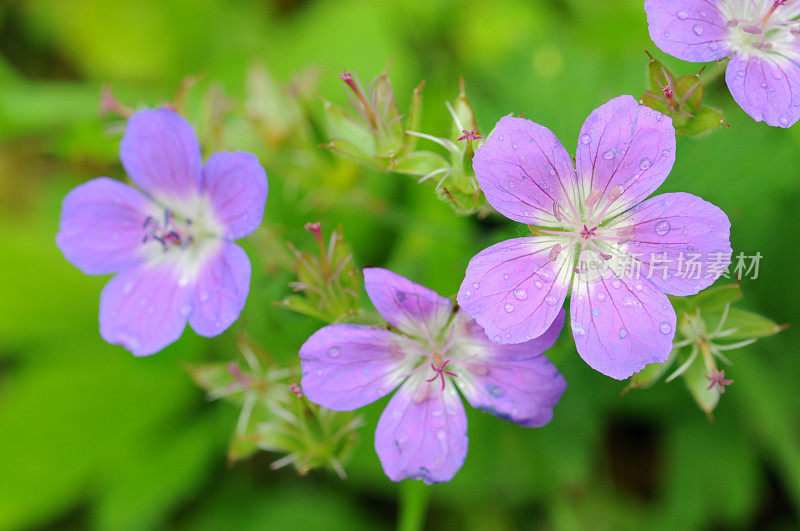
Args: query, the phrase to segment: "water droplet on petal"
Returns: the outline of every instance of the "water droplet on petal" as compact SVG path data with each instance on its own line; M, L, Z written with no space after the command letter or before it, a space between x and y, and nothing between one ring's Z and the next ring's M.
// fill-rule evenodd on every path
M543 287L543 283L541 281L537 280L533 282L535 283L534 284L537 289L541 289Z
M670 228L670 223L666 220L660 220L655 226L655 232L659 235L664 236L669 232Z
M597 317L599 315L599 311L596 309L592 310L592 312L593 316Z
M665 322L662 322L659 327L660 332L664 334L668 334L672 331L672 327L669 323Z
M591 136L587 134L583 134L585 135L581 135L580 140L582 144L587 145L592 141Z
M694 33L699 36L703 34L703 28L701 25L697 24L695 26L694 24L693 31Z
M615 289L619 289L621 286L622 285L620 280L618 279L614 279L611 284Z
M601 292L601 293L598 294L597 299L601 302L605 301L607 297L606 294Z
M551 295L545 298L545 302L549 305L555 305L557 301L555 297Z
M473 283L473 289L476 289L477 290L479 286L480 285L476 282L477 283Z
M511 312L514 310L514 306L512 304L508 303L507 302L504 306L505 311L510 313Z
M607 160L610 160L614 158L615 156L614 150L610 149L603 154L603 158Z
M501 134L498 138L498 141L502 142L504 139L504 138Z
M501 341L501 337L499 335L495 335L497 336L494 336L493 341L495 343L499 343Z
M784 126L788 126L789 124L789 119L785 116L781 116L779 119L779 123Z
M519 300L523 300L527 299L527 293L525 289L518 289L513 291L513 295Z
M650 159L646 158L643 158L640 162L639 168L643 170L646 169L650 167L651 163Z
M503 275L503 279L507 281L507 279L508 281L510 277L507 273Z
M686 11L682 10L676 13L677 18L684 20L688 18L688 14Z
M517 150L518 147L516 143L512 143L512 148L515 150Z
M623 328L622 327L619 331L619 337L620 339L624 339L628 334L627 330Z
M329 348L327 352L328 357L333 358L335 358L339 356L340 352L341 352L339 347L334 346L330 348Z
M486 384L486 389L489 393L492 396L496 398L502 397L504 395L504 391L499 387L493 384L488 384L487 386Z

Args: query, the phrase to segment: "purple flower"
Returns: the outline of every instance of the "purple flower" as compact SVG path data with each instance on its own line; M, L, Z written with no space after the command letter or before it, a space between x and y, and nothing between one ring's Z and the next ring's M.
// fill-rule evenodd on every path
M800 119L800 42L800 2L790 0L646 0L645 5L651 38L662 51L680 59L693 62L708 62L732 56L727 67L726 80L732 95L743 110L757 121L763 121L772 126L789 127Z
M248 294L251 268L247 255L239 246L231 242L254 231L261 222L267 194L266 174L253 154L241 152L223 152L212 154L203 165L198 142L189 123L175 112L161 109L139 111L131 117L120 146L120 158L129 176L143 191L106 177L94 179L73 189L63 201L59 233L55 240L66 258L85 273L95 275L118 273L103 289L100 304L100 333L107 342L122 345L137 356L153 354L180 337L187 322L200 335L209 337L220 334L238 318Z
M456 386L472 406L526 427L539 427L551 421L554 407L566 388L565 380L542 352L554 343L563 326L564 311L558 315L541 337L527 343L515 345L495 345L490 342L475 321L461 311L455 311L451 301L390 271L378 268L364 269L365 288L375 307L397 331L355 324L336 324L324 327L311 336L300 349L303 391L311 401L329 409L344 411L356 409L381 398L400 386L379 419L375 437L376 452L388 477L394 481L410 478L432 483L449 481L461 467L467 452L466 415Z
M676 134L669 117L640 105L630 96L619 96L592 112L581 129L575 168L569 154L550 130L527 119L503 117L485 144L478 149L472 163L479 183L490 204L506 217L532 226L533 236L507 240L486 249L471 259L458 295L458 304L498 343L519 343L543 334L559 314L572 282L570 323L579 353L590 366L613 378L624 379L650 363L666 361L671 350L677 317L665 293L682 296L694 294L713 283L730 263L729 219L718 207L686 193L667 193L645 200L665 180L675 161Z

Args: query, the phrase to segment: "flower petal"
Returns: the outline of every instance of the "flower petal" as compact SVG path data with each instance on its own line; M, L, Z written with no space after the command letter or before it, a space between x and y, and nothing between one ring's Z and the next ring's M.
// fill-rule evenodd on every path
M55 242L67 260L87 274L103 274L114 273L143 261L141 251L144 234L143 225L152 206L152 202L133 187L106 177L100 177L73 188L63 200L60 223L60 229Z
M218 335L227 329L239 317L248 296L251 273L251 265L247 254L238 245L228 242L222 242L216 253L206 259L197 274L191 301L192 309L189 318L189 323L195 332L201 336L210 337Z
M385 472L392 481L400 481L407 478L424 480L428 484L450 481L460 468L466 457L468 443L467 432L467 419L462 402L452 383L448 380L442 392L439 382L425 382L423 374L417 373L404 384L392 398L380 418L375 435L375 448Z
M687 193L667 193L650 198L633 209L614 220L609 228L633 226L627 250L628 255L641 262L641 271L630 269L631 275L648 279L660 290L672 295L683 296L692 295L709 286L728 268L732 251L730 241L730 221L722 210L698 197Z
M440 333L450 318L453 307L452 302L431 290L409 280L402 276L382 268L365 268L363 272L365 290L376 309L389 323L407 334L422 338Z
M381 398L397 387L411 370L418 357L404 353L404 341L399 335L384 329L354 324L333 324L322 328L312 335L300 348L302 375L301 385L304 393L313 402L332 410L345 411L356 409Z
M262 222L268 187L266 173L255 155L245 152L218 152L209 157L202 170L202 190L208 196L217 220L225 227L224 238L237 239L252 233Z
M594 208L596 213L606 208L602 218L607 219L624 211L643 200L658 188L672 169L675 159L676 137L671 118L647 107L639 105L632 96L624 95L613 99L593 111L582 126L578 142L576 164L583 197L588 198L590 193L597 191L601 194ZM600 221L595 214L594 221Z
M458 337L463 339L457 340L450 351L458 354L458 358L453 360L453 369L457 374L455 383L472 406L506 420L528 427L538 427L548 423L553 417L553 407L557 404L566 388L566 381L556 368L543 353L554 344L563 327L566 312L562 309L549 329L539 337L528 342L512 345L497 345L490 342L483 331L474 320L459 312L456 323Z
M575 173L571 158L564 147L550 130L527 119L512 117L503 117L498 123L486 142L477 150L473 160L473 167L477 179L489 203L503 215L520 223L553 226L560 222L554 212L554 204L558 201L563 209L568 210L575 200Z
M496 343L521 343L541 335L550 327L563 305L573 272L575 247L562 250L554 259L550 258L553 248L560 240L552 237L537 236L507 240L494 245L482 251L471 259L457 297L460 307L471 316L484 328L489 338Z
M648 364L666 362L671 351L676 325L676 315L668 298L648 280L621 280L606 270L605 276L575 275L571 298L571 324L578 354L594 369L615 379L624 379L641 370Z
M650 36L653 41L662 51L679 59L691 62L708 62L724 58L732 52L727 43L730 30L727 25L727 20L714 3L707 0L645 0L645 6Z
M800 119L800 65L800 54L792 50L791 55L794 59L775 53L762 56L737 54L731 58L726 71L726 81L732 96L745 112L757 121L765 121L769 126L790 127Z
M100 332L103 338L110 343L122 345L136 356L150 355L162 349L179 338L184 330L191 307L189 301L191 293L177 282L178 274L172 264L164 263L159 265L142 264L122 272L113 278L102 291L100 306Z
M125 169L133 181L146 192L166 206L171 206L171 200L191 196L199 190L202 159L198 142L190 124L176 112L163 108L139 111L129 118L126 130L120 144L120 158Z

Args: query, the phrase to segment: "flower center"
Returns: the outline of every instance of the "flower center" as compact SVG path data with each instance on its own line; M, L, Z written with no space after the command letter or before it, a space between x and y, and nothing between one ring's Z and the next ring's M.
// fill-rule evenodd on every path
M731 17L727 23L730 28L735 28L739 31L732 31L730 40L735 47L743 50L752 49L764 51L771 50L775 44L782 44L793 40L800 35L800 20L786 19L781 18L783 11L779 9L793 4L795 0L774 0L764 13L760 13L753 4L754 10L736 17ZM735 12L735 8L730 10Z
M192 224L192 220L187 218L180 220L176 219L170 210L165 209L162 216L158 218L154 216L148 216L143 225L144 234L142 242L144 244L152 240L156 241L161 245L164 252L174 248L184 250L192 243L193 239L190 229Z

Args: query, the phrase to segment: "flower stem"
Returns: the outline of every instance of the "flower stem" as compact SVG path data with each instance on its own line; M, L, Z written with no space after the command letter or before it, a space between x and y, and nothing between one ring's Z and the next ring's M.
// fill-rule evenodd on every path
M399 514L398 519L398 531L419 531L423 529L425 520L426 512L429 500L429 487L420 481L406 480L400 486Z

